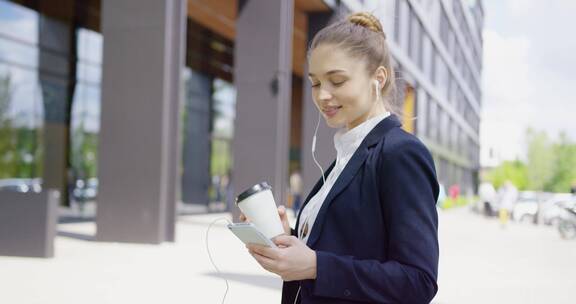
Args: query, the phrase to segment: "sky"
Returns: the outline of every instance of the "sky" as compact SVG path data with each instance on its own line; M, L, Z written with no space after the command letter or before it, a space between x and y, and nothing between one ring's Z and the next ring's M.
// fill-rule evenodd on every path
M560 131L565 131L572 141L576 141L576 54L576 7L576 0L484 0L485 17L484 36L484 56L482 76L483 97L481 131L482 165L488 165L487 150L492 147L497 160L525 159L526 149L525 130L529 127L547 132L552 138L557 138Z

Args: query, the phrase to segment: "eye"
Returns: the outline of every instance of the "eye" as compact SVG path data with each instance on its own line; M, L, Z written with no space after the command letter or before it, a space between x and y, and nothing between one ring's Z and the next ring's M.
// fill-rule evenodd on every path
M311 85L313 88L321 86L320 85L320 83L312 83Z
M332 84L337 87L339 87L343 85L346 81L333 81Z

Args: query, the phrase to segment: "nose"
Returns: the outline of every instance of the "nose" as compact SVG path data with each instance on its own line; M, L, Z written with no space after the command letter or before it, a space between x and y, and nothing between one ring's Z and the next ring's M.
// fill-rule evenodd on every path
M323 101L330 100L332 97L331 93L327 90L322 88L320 88L318 94L318 100Z

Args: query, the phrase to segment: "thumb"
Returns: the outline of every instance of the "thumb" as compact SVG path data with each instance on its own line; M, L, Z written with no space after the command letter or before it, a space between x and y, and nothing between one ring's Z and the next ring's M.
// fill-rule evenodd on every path
M282 245L286 247L289 247L294 245L296 241L296 239L294 236L280 235L276 237L275 237L273 241L278 246Z
M278 211L281 218L283 218L287 216L286 209L284 205L282 205L278 207Z

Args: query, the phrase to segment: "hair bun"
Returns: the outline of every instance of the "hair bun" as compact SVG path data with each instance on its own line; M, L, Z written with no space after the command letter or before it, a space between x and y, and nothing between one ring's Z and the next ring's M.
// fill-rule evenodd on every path
M359 13L354 13L348 16L347 20L352 23L366 28L374 32L380 33L384 35L383 28L380 22L377 17L376 17L370 13L366 12L357 12Z

